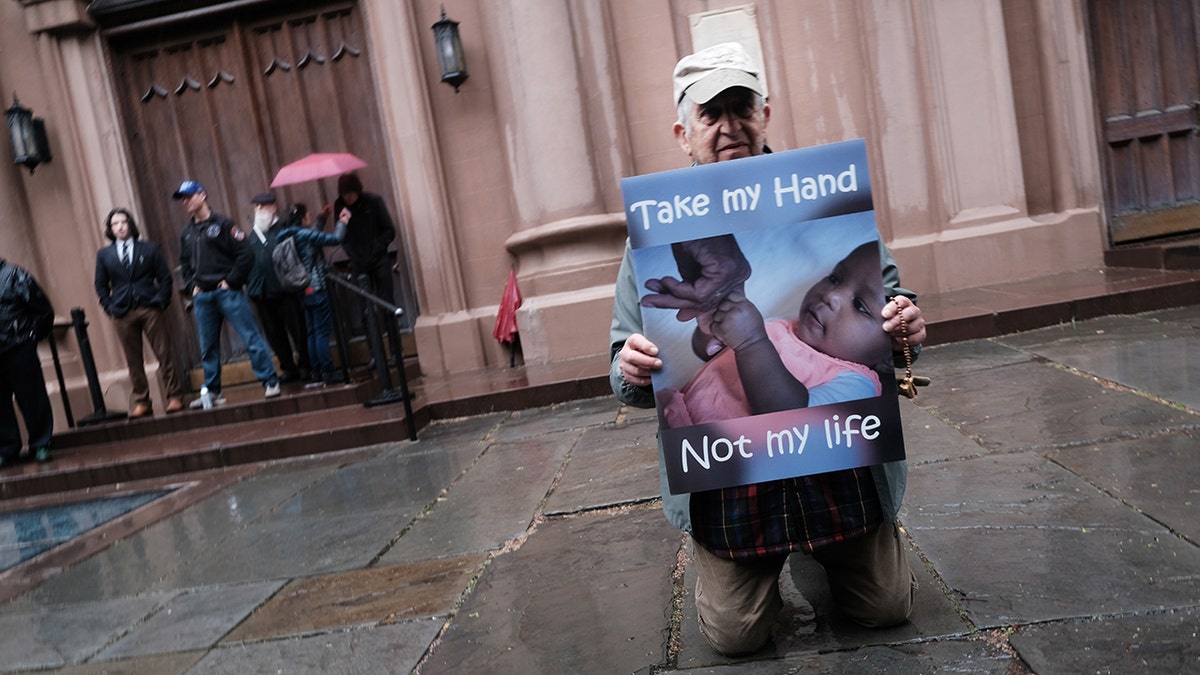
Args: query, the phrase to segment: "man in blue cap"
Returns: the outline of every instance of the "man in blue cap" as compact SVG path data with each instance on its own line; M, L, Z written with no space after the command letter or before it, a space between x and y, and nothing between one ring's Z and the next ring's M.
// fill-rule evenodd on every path
M253 372L263 384L267 399L280 396L280 388L270 351L259 330L244 289L254 263L254 253L245 239L246 235L227 216L214 212L208 204L205 188L195 180L184 180L172 196L182 203L190 216L182 232L180 246L180 261L184 291L193 297L193 309L198 329L202 365L205 377L205 386L214 404L223 404L226 399L221 393L221 371L220 338L223 320L228 320L235 329L248 350ZM192 409L204 407L202 396L189 404Z

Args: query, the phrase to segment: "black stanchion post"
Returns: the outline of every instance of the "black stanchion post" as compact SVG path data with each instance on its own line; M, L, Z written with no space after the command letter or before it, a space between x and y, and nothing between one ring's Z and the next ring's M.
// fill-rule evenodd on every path
M341 319L338 308L338 302L335 297L336 293L335 284L330 284L327 279L326 294L330 309L331 318L336 336L343 378L346 382L350 382L350 372L349 353L346 340L344 328L341 323Z
M385 328L380 326L378 316L379 307L386 309L393 326L399 331L399 317L403 316L403 310L370 294L368 276L360 275L356 278L357 286L337 277L329 277L334 283L345 287L348 292L358 295L369 308L364 314L366 322L366 335L381 385L381 392L364 403L367 408L398 402L404 402L406 419L410 440L416 440L416 424L413 413L402 356L398 346L396 351L399 380L401 391L397 391L392 388L385 357L382 333Z
M127 413L108 413L100 386L88 335L84 311L80 308L71 308L72 322L80 351L80 356L88 383L88 387L94 410L93 414L79 420L79 424L83 426L126 417Z
M376 309L372 303L366 303L367 309L365 313L365 319L367 323L366 330L370 348L383 394L391 394L393 390L387 369L385 352L382 342ZM369 284L367 275L363 274L358 276L357 281L359 289L369 293Z
M48 340L62 400L66 419L68 427L75 428L75 423L65 383L65 380L56 344L55 337L53 331Z
M398 373L398 380L400 388L400 395L403 401L408 429L410 434L410 440L417 440L415 421L413 415L410 393L408 387L402 350L397 349L394 354ZM397 308L390 318L399 333L400 320L403 315L403 309Z

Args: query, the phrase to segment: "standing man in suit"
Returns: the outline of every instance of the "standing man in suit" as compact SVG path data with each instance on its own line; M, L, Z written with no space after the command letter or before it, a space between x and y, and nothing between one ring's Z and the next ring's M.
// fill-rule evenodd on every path
M105 221L105 237L114 243L97 251L94 284L101 306L113 320L126 359L131 385L131 404L129 418L134 419L150 415L153 410L144 366L143 335L147 338L158 361L166 398L165 412L172 413L183 410L184 384L171 348L172 341L165 311L170 304L173 285L170 271L160 250L154 243L140 240L140 234L133 216L127 209L119 207L111 210Z

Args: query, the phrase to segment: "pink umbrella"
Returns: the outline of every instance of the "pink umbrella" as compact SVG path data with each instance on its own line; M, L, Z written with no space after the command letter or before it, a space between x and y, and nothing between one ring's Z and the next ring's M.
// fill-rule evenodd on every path
M339 175L362 168L367 166L366 162L349 153L314 153L282 167L270 185L272 188L315 180L322 178Z

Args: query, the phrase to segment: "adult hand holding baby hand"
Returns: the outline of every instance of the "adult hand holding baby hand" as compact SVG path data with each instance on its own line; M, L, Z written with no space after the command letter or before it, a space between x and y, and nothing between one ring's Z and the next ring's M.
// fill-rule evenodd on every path
M721 300L740 287L751 274L751 268L732 234L673 243L672 250L682 278L665 277L647 280L645 286L653 292L641 300L642 306L677 310L678 321L688 321L714 309Z

